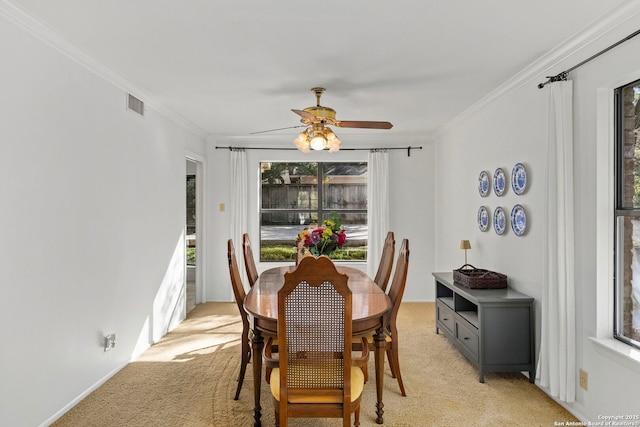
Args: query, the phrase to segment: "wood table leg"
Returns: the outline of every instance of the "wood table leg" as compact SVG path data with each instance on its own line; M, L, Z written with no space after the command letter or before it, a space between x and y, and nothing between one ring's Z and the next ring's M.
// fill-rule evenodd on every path
M252 336L252 353L253 359L252 363L253 367L254 407L254 427L261 427L261 407L260 403L262 367L262 353L264 345L264 338L259 330L254 330Z
M383 402L384 372L385 344L385 333L381 327L376 332L374 336L375 349L374 356L375 360L376 382L377 399L376 406L376 412L377 416L376 421L377 424L383 424L384 405Z

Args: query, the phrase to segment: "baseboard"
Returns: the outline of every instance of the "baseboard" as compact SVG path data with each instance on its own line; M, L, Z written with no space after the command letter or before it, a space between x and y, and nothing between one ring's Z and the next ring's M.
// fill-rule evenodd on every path
M91 393L102 385L131 362L132 361L126 361L120 365L115 368L78 396L62 408L43 423L39 427L45 427L49 426L57 420Z
M587 417L575 408L574 405L560 400L550 394L549 389L543 387L536 383L536 386L540 389L558 404L561 406L582 422L587 422ZM560 422L566 420L556 420Z

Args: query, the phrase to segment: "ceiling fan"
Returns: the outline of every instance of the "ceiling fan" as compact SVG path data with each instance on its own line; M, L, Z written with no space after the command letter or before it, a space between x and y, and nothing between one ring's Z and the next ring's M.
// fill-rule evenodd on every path
M336 120L336 112L334 109L320 105L320 98L326 89L319 87L315 87L310 90L316 95L316 106L306 108L302 110L293 109L291 110L302 118L300 120L303 125L258 132L254 133L261 133L279 130L301 127L308 127L294 139L294 144L300 151L307 152L314 150L320 150L327 149L331 152L338 151L340 147L340 141L328 126L347 128L389 129L393 126L390 122L382 121L352 121Z

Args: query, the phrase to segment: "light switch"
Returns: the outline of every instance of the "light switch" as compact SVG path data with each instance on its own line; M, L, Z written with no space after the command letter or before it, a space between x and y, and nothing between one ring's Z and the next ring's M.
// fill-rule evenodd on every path
M116 342L116 335L114 334L109 334L104 337L104 350L105 352L115 348Z
M225 205L224 203L220 203L219 206L219 210L220 212L224 212L225 210Z

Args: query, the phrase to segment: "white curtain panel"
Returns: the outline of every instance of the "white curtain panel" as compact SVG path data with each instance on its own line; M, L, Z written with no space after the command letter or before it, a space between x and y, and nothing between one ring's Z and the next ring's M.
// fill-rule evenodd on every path
M382 252L385 237L389 229L389 163L387 150L373 150L369 153L368 160L368 171L369 177L367 190L368 210L367 214L368 224L368 240L367 273L370 277L374 277L376 273Z
M247 230L247 199L248 195L246 155L245 150L233 148L231 152L231 180L232 186L231 190L230 229L230 235L233 242L239 264L243 266L242 241L242 236ZM248 282L244 268L239 268L244 283Z
M566 402L574 402L576 386L576 359L574 256L574 196L573 173L573 119L572 115L573 97L572 81L558 81L547 85L549 99L547 155L547 163L546 240L543 245L545 252L545 262L541 310L541 340L536 377L540 386L547 388L552 396Z

